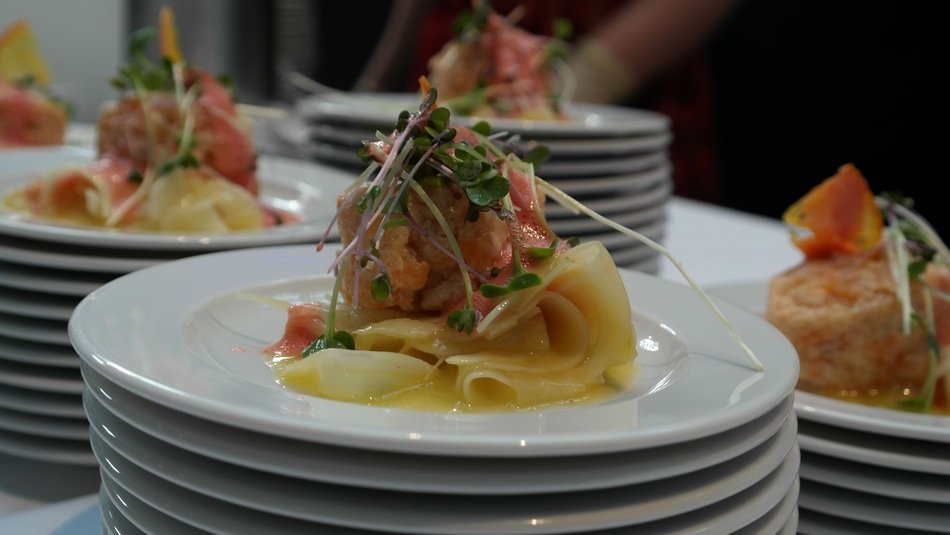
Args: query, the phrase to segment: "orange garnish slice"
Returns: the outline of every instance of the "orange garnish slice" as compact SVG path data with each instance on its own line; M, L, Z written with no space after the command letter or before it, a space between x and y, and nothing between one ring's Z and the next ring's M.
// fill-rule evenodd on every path
M16 82L28 78L32 78L38 86L46 86L51 82L52 76L41 53L30 24L27 20L18 20L0 35L0 78L9 82Z
M167 6L163 6L160 11L159 28L160 50L162 57L167 58L173 65L182 62L182 55L179 44L179 37L172 10Z
M793 232L792 241L808 258L826 257L834 253L853 253L873 247L880 242L883 226L883 219L868 183L858 169L852 163L841 166L836 174L826 179L787 209L782 218L784 222L794 227L806 229L811 232L803 235Z

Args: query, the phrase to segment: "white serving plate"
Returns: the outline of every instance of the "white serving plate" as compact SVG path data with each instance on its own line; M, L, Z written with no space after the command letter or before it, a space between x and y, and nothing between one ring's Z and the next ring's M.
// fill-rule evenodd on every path
M607 158L597 157L588 159L566 160L549 160L540 164L537 168L536 175L555 181L559 178L575 179L579 177L596 177L606 175L619 175L646 171L670 164L668 157L665 152L657 152L627 156L620 158Z
M534 135L532 140L547 147L551 152L553 159L560 159L566 157L606 157L627 155L641 153L663 151L669 147L673 139L672 133L668 131L662 132L621 137L613 137L582 139L560 139L556 138L548 139L541 136Z
M49 438L81 441L89 439L89 425L85 417L75 418L66 418L40 415L14 410L0 408L0 429L23 434Z
M37 415L71 418L86 418L82 405L81 396L77 395L61 394L13 387L6 385L0 385L0 408L9 409Z
M950 533L950 508L945 504L940 504L909 500L904 500L829 486L803 479L799 502L801 508L847 519L888 527L894 530L913 529L941 533Z
M491 124L493 132L521 133L527 137L533 135L551 137L581 138L590 137L625 136L663 132L669 130L670 122L667 117L651 111L608 105L586 104L571 104L567 112L572 119L564 121L551 121L484 118L453 115L452 122L466 126L485 120ZM417 111L422 100L417 93L340 93L316 95L297 101L297 111L313 123L335 122L347 125L366 125L383 130L390 129L394 126L400 112L406 110L413 112Z
M7 262L0 260L0 286L7 288L48 293L53 295L72 296L82 297L114 278L114 275L97 273L60 270Z
M147 503L183 521L205 529L237 534L259 532L261 525L287 533L313 533L313 523L400 533L458 535L470 533L491 534L590 532L594 530L644 524L659 523L686 521L690 514L704 506L715 505L748 490L784 483L779 496L768 505L753 512L746 525L765 514L786 495L793 482L787 481L787 474L797 472L798 458L793 429L790 436L778 437L762 445L768 449L745 454L752 463L744 465L742 457L712 468L694 478L684 477L650 483L638 492L621 489L548 495L522 496L515 500L505 496L459 497L366 490L335 486L321 490L319 483L294 484L292 480L260 481L244 490L251 481L245 472L224 471L205 482L212 486L198 489L195 482L203 479L204 462L171 467L145 450L136 454L129 447L124 454L110 447L97 431L90 439L105 476ZM239 503L234 497L243 493L245 498Z
M23 214L0 209L0 234L38 241L119 249L193 251L204 251L318 241L329 225L335 212L337 195L352 183L357 175L315 163L264 155L258 158L258 173L261 189L260 200L262 205L290 213L300 218L300 222L257 231L214 235L181 235L86 228L49 223ZM0 154L3 171L0 175L0 198L40 176L50 173L63 166L92 161L95 155L93 151L75 147L61 146L49 148L15 150Z
M609 216L610 220L629 229L638 231L640 227L651 227L666 220L667 206L665 204L658 206L653 206L640 209L635 209ZM614 229L582 214L573 218L556 219L548 221L559 236L571 236L577 234L589 234Z
M919 414L858 404L796 390L796 411L800 419L870 433L875 433L897 437L941 442L950 444L950 416ZM766 281L746 281L706 288L709 293L730 301L758 315L763 315L766 306L767 286Z
M99 463L91 451L88 440L63 440L13 432L0 429L0 452L27 459L65 465L94 466ZM56 486L56 482L51 482L52 486Z
M32 342L48 344L58 344L68 347L70 343L66 329L67 325L66 319L52 320L13 315L8 313L0 312L0 335L9 338Z
M576 199L591 210L609 218L613 215L627 213L628 211L652 207L665 206L671 198L674 187L672 180L665 180L651 187L624 195L617 194L593 199ZM550 221L555 221L559 219L580 217L568 208L549 200L545 205L546 218Z
M32 291L11 289L0 287L0 313L12 315L19 315L30 318L64 321L68 321L73 309L80 299L74 296L65 296Z
M0 384L19 388L65 394L80 394L83 389L83 382L77 370L64 368L25 364L0 358Z
M816 423L801 419L799 443L802 450L888 468L933 474L950 475L950 444L914 439L905 439L888 435L864 432Z
M79 369L80 359L72 348L60 345L44 344L0 336L0 363L5 362L11 363L14 369L20 369L20 375L30 375L40 372L45 374L50 371L43 367L30 369L19 364ZM76 374L67 372L67 377L72 377ZM15 370L11 374L18 374Z
M672 169L670 165L663 165L658 168L632 173L595 177L572 179L557 178L550 181L555 186L572 196L599 195L607 194L618 191L622 191L630 193L641 191L658 183L665 180L670 180Z
M171 446L213 459L273 474L328 483L387 490L449 494L486 495L532 494L601 489L641 483L672 477L715 465L746 452L778 432L788 415L784 402L764 416L738 428L703 439L657 448L567 459L554 457L520 459L496 458L466 458L389 453L321 445L255 433L188 416L147 401L124 390L86 368L83 373L88 387L85 406L93 426L106 426L117 440L127 441L143 432Z
M950 504L950 476L908 471L861 463L850 460L826 456L810 452L803 451L803 455L800 478L838 487L899 499Z
M448 413L382 409L332 401L296 393L279 386L258 350L282 334L285 319L282 311L235 296L239 291L292 300L308 300L329 290L331 279L322 275L336 254L331 248L317 254L311 246L286 246L206 254L128 274L94 291L79 304L69 324L70 339L85 363L111 381L152 401L186 413L269 434L329 444L345 445L360 444L370 449L469 456L579 455L646 448L705 437L745 423L775 407L793 388L798 371L794 350L776 329L759 318L724 301L721 306L738 333L764 364L765 371L753 371L747 358L717 318L688 287L635 272L620 270L634 310L638 339L650 341L639 350L640 375L631 390L599 405L510 413Z

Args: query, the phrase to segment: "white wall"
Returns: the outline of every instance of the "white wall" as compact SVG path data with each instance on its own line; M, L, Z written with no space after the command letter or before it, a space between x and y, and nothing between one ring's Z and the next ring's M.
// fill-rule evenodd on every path
M53 89L74 105L77 121L92 122L96 120L101 103L114 97L116 93L108 82L123 59L126 46L128 12L125 0L0 0L0 28L4 28L20 18L28 18L53 76Z

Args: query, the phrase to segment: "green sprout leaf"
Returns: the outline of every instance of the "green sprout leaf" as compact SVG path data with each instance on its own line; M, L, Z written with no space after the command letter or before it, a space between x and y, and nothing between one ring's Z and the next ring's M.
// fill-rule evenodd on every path
M454 310L448 315L447 322L448 326L459 332L471 333L477 321L477 317L474 310L467 308L463 310Z
M392 287L387 272L383 272L372 279L370 287L371 287L371 294L376 301L381 302L385 301L391 294Z
M471 129L480 135L487 136L491 134L491 127L489 123L483 120L476 123ZM480 145L478 148L482 148Z
M355 342L351 334L345 331L335 331L331 337L326 334L319 337L300 353L303 359L318 351L325 349L335 348L355 350Z

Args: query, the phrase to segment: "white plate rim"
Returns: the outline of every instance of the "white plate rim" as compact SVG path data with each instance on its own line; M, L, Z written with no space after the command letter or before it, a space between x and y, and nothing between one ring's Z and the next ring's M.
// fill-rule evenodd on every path
M269 206L286 202L300 204L300 199L309 199L313 206L309 206L304 220L297 224L275 227L258 232L238 233L219 235L180 235L119 231L110 231L57 224L34 219L27 215L0 208L0 235L57 243L92 246L103 248L188 251L206 251L234 248L318 241L331 222L335 207L336 196L355 180L356 175L314 162L261 154L258 158L262 202ZM0 199L15 188L23 186L36 175L54 171L58 166L35 156L40 155L53 159L93 161L95 152L82 148L62 146L46 149L17 150L0 153L0 163L17 166L17 171L5 171L0 177ZM274 188L293 191L299 196L295 199L275 199ZM301 180L299 175L320 177L309 181Z
M263 283L262 273L268 273L269 281L293 281L325 270L335 252L327 250L318 255L308 246L282 246L207 254L167 263L121 277L88 295L76 308L69 325L70 339L84 361L111 380L152 401L187 412L279 435L337 444L367 443L373 448L424 453L485 456L558 455L603 452L640 448L706 436L761 415L791 392L797 375L797 360L790 345L774 327L742 309L723 302L718 306L733 317L733 324L753 349L759 346L766 372L753 372L738 347L709 309L692 306L679 311L670 308L676 301L702 302L688 287L635 272L620 270L634 303L646 301L674 325L697 323L709 331L688 340L688 369L723 375L723 388L734 388L720 411L709 415L712 405L682 407L682 417L662 425L644 426L653 415L643 407L671 399L669 386L637 400L620 397L611 402L582 409L583 419L570 411L542 411L545 432L529 433L529 421L537 428L539 413L457 415L412 411L382 410L297 395L276 387L269 370L254 362L254 379L223 374L219 364L196 360L191 348L166 365L198 366L204 380L221 389L219 396L233 388L241 393L240 406L193 391L192 376L170 375L145 367L124 342L122 352L109 347L112 335L153 337L156 329L167 331L160 336L183 350L182 333L187 317L154 318L148 330L113 328L108 333L96 332L106 316L121 310L123 318L131 315L129 304L116 304L151 287L164 276L183 281L178 292L164 292L150 310L191 310L226 293ZM199 283L191 271L216 271L221 261L235 268ZM640 425L622 424L635 406ZM297 414L285 414L276 408L288 403L297 406ZM577 426L594 425L597 429L578 433ZM607 425L627 425L622 431L601 427ZM620 421L600 421L612 414L615 419L626 413ZM709 396L714 389L708 386L702 391ZM700 412L686 418L691 409Z
M493 132L523 133L544 136L585 137L629 135L660 132L670 128L670 119L662 114L646 110L611 105L577 103L568 105L567 113L577 120L567 121L545 121L474 117L453 115L453 121L468 127L484 119L491 124ZM418 109L421 99L416 93L373 93L369 92L307 97L297 101L296 110L309 121L335 121L347 124L369 124L380 128L394 126L399 113L404 110L412 112Z

